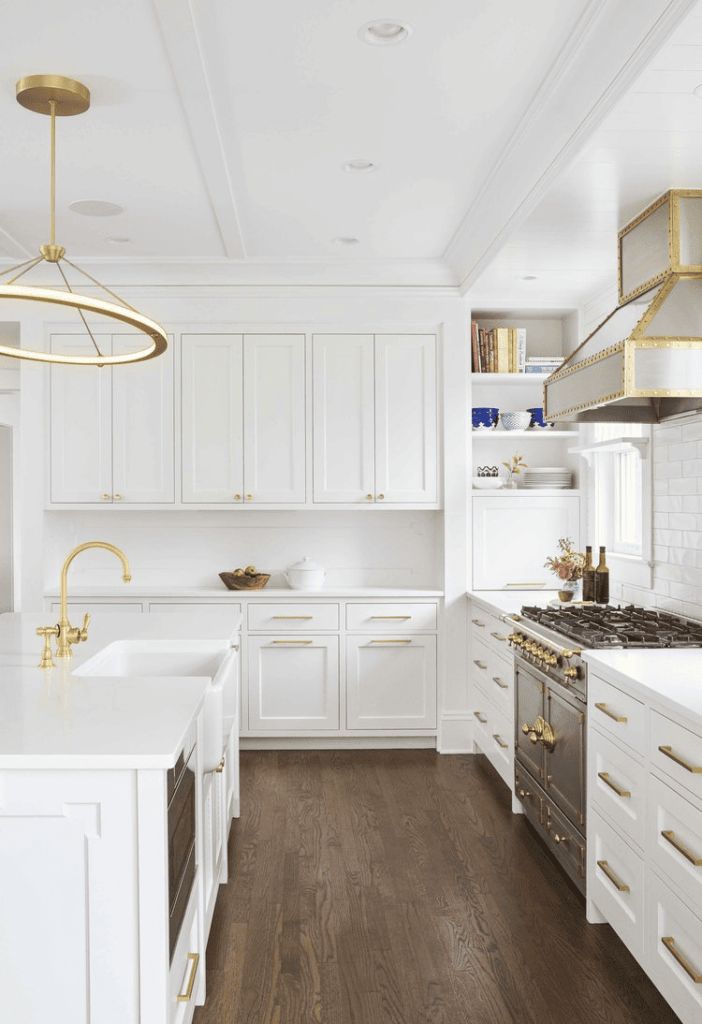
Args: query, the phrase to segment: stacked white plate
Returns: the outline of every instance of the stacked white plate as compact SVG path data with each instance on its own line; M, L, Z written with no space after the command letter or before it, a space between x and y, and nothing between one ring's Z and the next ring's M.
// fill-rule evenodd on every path
M571 471L564 467L539 467L537 468L524 470L524 488L540 488L569 489L572 485L572 475Z

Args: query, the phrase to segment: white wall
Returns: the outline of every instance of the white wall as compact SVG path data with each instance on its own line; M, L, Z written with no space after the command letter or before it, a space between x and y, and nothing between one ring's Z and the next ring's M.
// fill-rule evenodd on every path
M13 607L12 592L12 531L13 523L12 506L13 484L13 462L12 458L13 440L13 432L11 427L0 424L0 612L11 611Z

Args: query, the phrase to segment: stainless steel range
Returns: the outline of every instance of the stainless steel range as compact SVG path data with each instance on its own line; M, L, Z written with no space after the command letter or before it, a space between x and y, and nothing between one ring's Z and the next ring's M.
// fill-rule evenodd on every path
M672 614L636 606L577 605L552 607L522 607L520 615L504 615L501 620L514 627L508 639L515 652L515 792L528 818L579 889L585 893L586 847L586 752L587 666L580 655L587 649L629 648L702 647L702 624Z

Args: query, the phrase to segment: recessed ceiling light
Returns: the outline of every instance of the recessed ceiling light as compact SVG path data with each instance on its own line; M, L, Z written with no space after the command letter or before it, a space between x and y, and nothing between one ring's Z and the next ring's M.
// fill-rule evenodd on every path
M108 236L104 240L113 245L124 245L130 243L131 239L127 237L113 236Z
M338 236L332 239L332 241L335 244L348 247L353 246L359 243L359 239L355 237L351 236Z
M95 200L83 200L81 201L75 201L69 204L69 209L76 213L87 216L94 216L98 217L113 216L120 214L124 212L124 208L118 204L107 201Z
M535 275L520 275L517 279L524 281L533 281L538 279L539 278Z
M344 170L351 173L368 173L377 170L377 165L371 161L363 158L359 158L348 161L342 165Z
M383 46L395 45L408 39L414 30L408 23L393 19L379 19L367 23L359 29L358 34L362 41L372 45Z

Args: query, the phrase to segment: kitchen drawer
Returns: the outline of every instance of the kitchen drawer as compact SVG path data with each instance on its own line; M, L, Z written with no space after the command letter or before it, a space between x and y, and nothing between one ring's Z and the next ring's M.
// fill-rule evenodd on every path
M670 720L656 711L651 710L650 759L652 764L697 797L702 799L702 737Z
M159 602L149 601L149 609L150 613L181 613L185 612L198 614L216 609L230 612L234 621L241 613L241 604L224 601L171 602Z
M588 757L588 789L593 801L604 814L609 817L626 839L643 849L647 799L647 775L645 767L593 727L590 732L590 747Z
M643 757L645 753L646 734L645 729L645 708L641 702L613 686L593 673L589 675L588 687L589 693L588 702L590 721L598 728L608 733L618 742L625 743L636 753Z
M248 609L248 628L253 631L264 630L269 631L274 630L278 631L299 630L306 631L315 630L339 630L339 605L330 603L305 603L295 602L276 604L270 603L250 603Z
M598 813L592 813L588 822L588 868L587 893L635 957L640 960L643 956L644 872L644 861L610 826Z
M472 640L469 661L472 682L481 685L486 692L490 691L489 679L489 675L491 656L490 652L486 644L482 641Z
M669 785L652 774L649 785L648 841L646 845L652 859L686 896L691 906L695 905L702 916L702 810L671 789Z
M489 662L488 683L489 692L497 708L512 722L514 718L514 662L491 651Z
M484 753L490 745L491 730L496 731L496 713L493 704L483 690L476 685L473 689L472 700L473 739Z
M348 604L346 611L346 625L348 630L395 632L400 629L404 632L415 630L437 630L437 605L432 603L389 604Z
M485 740L486 746L482 748L485 753L508 787L511 787L514 768L514 751L513 728L506 717L498 711L493 710L490 719L490 723Z
M187 1024L192 1020L198 995L201 989L204 964L200 964L200 946L198 920L198 888L197 883L193 888L171 963L168 979L168 1024Z
M143 612L143 604L139 602L97 602L89 598L84 602L79 599L67 602L67 612L70 620L75 623L81 621L87 611L92 615L106 614ZM60 612L60 601L52 601L48 610L58 616Z
M528 812L530 819L541 825L543 816L543 801L540 795L532 791L535 787L521 766L515 760L514 765L514 792L515 794Z
M481 639L488 643L492 649L509 651L509 634L512 627L508 626L492 613L473 607L470 616L470 622L471 632L474 637Z
M679 1017L688 1024L702 1020L702 919L692 912L652 870L647 877L645 919L645 961L647 972Z
M544 802L544 825L546 830L553 842L551 849L566 871L576 882L585 878L586 865L585 856L585 842L577 832L571 823L561 814Z

